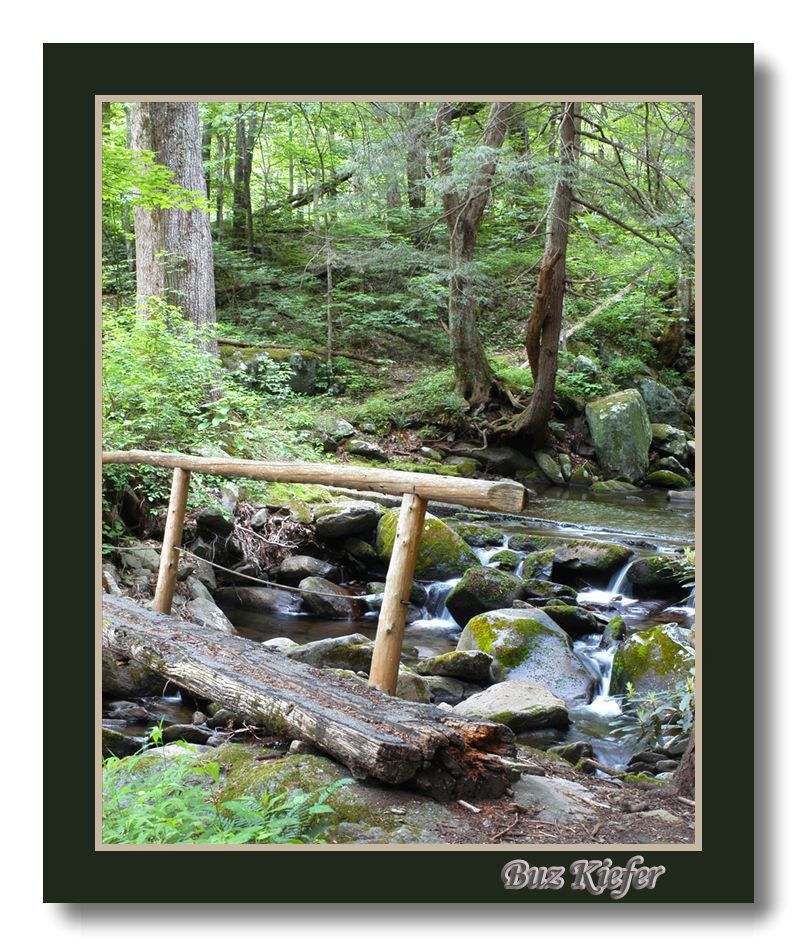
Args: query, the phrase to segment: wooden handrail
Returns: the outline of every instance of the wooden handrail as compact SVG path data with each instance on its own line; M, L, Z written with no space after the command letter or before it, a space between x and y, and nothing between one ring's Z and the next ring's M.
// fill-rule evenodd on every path
M380 613L369 681L371 687L394 695L399 671L408 598L422 534L427 503L432 500L499 512L520 513L524 506L525 488L517 482L477 480L376 468L314 463L279 463L230 458L203 458L180 454L134 450L102 453L102 464L146 465L172 468L174 472L154 605L156 611L171 614L179 557L179 551L191 472L243 477L274 482L312 484L368 490L403 497L387 575L383 603Z
M507 513L521 513L524 504L525 490L521 484L511 481L475 480L435 474L415 473L379 468L317 463L298 463L268 462L235 458L205 458L181 454L134 450L102 452L102 464L150 465L210 474L245 477L272 482L312 484L372 491L390 495L414 494L425 500L464 505L468 507Z

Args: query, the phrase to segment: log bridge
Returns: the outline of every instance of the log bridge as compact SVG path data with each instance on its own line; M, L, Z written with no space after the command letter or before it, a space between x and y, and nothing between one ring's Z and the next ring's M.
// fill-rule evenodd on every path
M162 615L171 615L191 472L197 472L275 482L325 485L402 496L396 536L389 565L367 688L337 681L332 685L325 673L323 689L309 677L319 673L278 655L265 655L263 648L237 638L220 640L198 627L158 616L119 602L103 605L103 646L111 655L160 667L161 674L203 696L247 710L247 715L262 722L280 716L291 734L320 746L353 769L395 784L407 782L435 797L491 797L504 791L511 775L495 761L513 742L509 729L492 724L467 722L430 707L389 699L381 694L395 694L404 634L406 612L428 503L434 501L505 513L521 513L526 496L523 486L513 481L492 481L331 464L277 463L231 458L206 458L164 452L120 451L102 453L102 464L149 465L174 469L153 608ZM346 747L357 746L355 755Z

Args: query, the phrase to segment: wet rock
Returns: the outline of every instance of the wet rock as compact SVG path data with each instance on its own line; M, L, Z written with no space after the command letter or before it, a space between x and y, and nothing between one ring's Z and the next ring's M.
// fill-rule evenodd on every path
M570 481L571 485L585 487L590 487L595 480L596 475L592 470L591 465L587 463L574 470L571 476Z
M185 606L192 622L224 634L235 634L235 628L223 612L214 601L204 597L199 597L188 602Z
M503 544L503 533L499 529L474 523L466 523L451 519L443 520L459 535L463 538L469 546L479 548Z
M684 682L691 666L691 655L688 649L676 639L666 626L658 626L636 632L621 643L614 656L610 685L610 692L617 694L625 693L627 683L632 683L637 693L641 694L668 689Z
M190 743L204 745L213 733L208 727L191 724L176 723L165 727L163 730L163 739L165 743L175 742L181 740Z
M523 557L520 552L509 549L501 549L492 555L489 560L490 565L499 569L513 573L515 572Z
M633 562L626 573L626 577L631 583L635 590L641 592L672 592L682 589L686 581L694 580L694 568L687 563L685 559L678 559L669 555L654 555L640 558Z
M426 446L420 447L419 453L421 456L434 462L441 462L443 459L443 454L438 450Z
M239 586L228 586L218 590L215 595L216 602L224 608L257 611L269 611L276 612L297 610L297 598L289 592L263 587Z
M541 684L570 705L577 702L588 702L598 682L598 675L585 665L574 652L570 636L540 609L502 609L479 615L468 622L459 640L457 650L481 650L493 656L503 677Z
M600 628L594 615L586 609L577 606L558 605L545 607L541 609L572 637L576 638L599 633Z
M446 599L446 606L454 619L461 627L465 626L472 617L487 611L510 607L514 599L522 594L523 582L516 576L488 566L479 565L468 569L455 587L451 590Z
M543 451L538 451L533 455L540 469L552 483L562 485L565 481L562 471L557 461L549 454Z
M276 577L278 582L296 587L303 579L309 577L317 577L336 582L340 580L340 569L336 566L313 557L304 555L291 555L282 561L278 567Z
M213 602L214 600L208 588L200 580L192 576L188 578L186 583L190 600L202 599Z
M431 688L428 680L418 674L401 667L398 675L395 695L399 698L412 702L429 703L431 700Z
M352 595L344 588L322 578L314 577L308 577L301 580L298 587L301 594L304 605L312 612L319 615L348 620L358 620L365 614L365 608L362 600Z
M553 582L544 579L532 578L523 583L526 597L533 598L541 598L550 599L556 597L575 597L577 593L573 588L567 585Z
M682 430L667 424L653 424L651 428L652 434L652 442L654 449L661 453L674 457L684 464L689 463L690 453L687 434Z
M299 646L296 642L289 638L273 638L263 642L262 646L283 654Z
M591 743L584 741L580 741L569 744L551 747L549 751L559 756L571 764L575 765L584 758L591 759L596 758L594 749Z
M237 728L241 724L241 720L231 711L220 707L207 721L207 726L213 730L233 728Z
M607 578L616 572L632 555L630 550L620 545L590 540L574 540L559 547L553 555L552 573L554 578Z
M641 378L634 381L635 386L639 391L644 401L650 423L678 424L682 414L681 405L672 391L661 383L649 378Z
M476 650L462 650L457 650L426 659L418 663L416 670L421 675L452 677L464 681L480 684L488 684L491 680L492 656L488 653Z
M220 536L226 536L232 533L234 526L232 513L219 506L209 506L199 510L196 514L197 527L202 530Z
M287 651L286 656L313 667L349 670L355 672L369 672L373 653L373 642L360 633L311 642Z
M102 580L103 590L109 594L117 596L122 596L122 591L118 582L118 574L115 568L109 563L103 563L102 570Z
M592 401L586 407L586 415L592 439L596 449L599 462L604 472L613 476L622 476L632 481L640 479L647 471L652 432L644 401L638 390L629 389Z
M267 507L262 507L255 512L252 516L249 523L249 527L254 530L262 531L270 519L271 513Z
M367 501L351 501L347 503L322 504L315 509L315 519L316 535L322 539L341 538L357 534L373 532L385 511L379 504Z
M532 552L525 558L521 567L521 577L525 583L530 579L539 578L551 579L555 553L555 549L547 549L537 552Z
M378 444L368 441L357 439L352 439L347 443L346 448L349 453L360 456L380 462L385 462L388 458L387 454Z
M514 533L508 537L508 548L512 550L529 551L538 551L546 548L549 544L550 540L543 536L535 535L527 533Z
M470 567L480 564L478 556L456 532L443 521L432 515L426 514L415 572L415 578L422 580L443 580L462 575ZM390 559L394 542L398 520L399 510L394 508L387 511L380 519L377 529L377 552L382 562L387 565Z
M466 684L462 681L448 676L425 676L424 678L428 684L432 702L439 704L443 703L452 706L466 698Z
M419 583L413 581L411 588L409 599L412 604L421 607L426 603L427 595L426 589ZM367 592L371 595L383 595L386 587L385 582L369 582L366 586Z
M569 717L564 702L545 687L538 684L519 680L508 680L493 685L482 692L476 694L457 704L454 709L456 713L474 718L486 719L509 726L515 732L545 728L566 728L569 724Z
M114 701L105 705L103 709L103 717L109 719L132 720L147 720L149 716L148 712L144 707L130 701Z
M674 491L672 490L668 492L668 497L669 501L679 503L689 503L694 504L695 498L695 490L678 490Z
M621 480L613 479L595 482L591 487L593 492L600 494L632 494L640 491L638 487L631 483Z
M103 723L101 727L102 751L103 757L115 756L120 758L131 755L142 749L145 744L145 738L130 736L121 731Z
M696 402L695 393L696 392L692 391L688 399L686 406L686 412L693 418L695 417L696 409Z
M566 481L570 481L572 476L572 463L569 456L563 453L560 453L557 458L563 475Z
M608 623L604 629L601 641L601 648L605 649L613 643L619 641L623 640L627 632L626 623L620 615L616 615Z

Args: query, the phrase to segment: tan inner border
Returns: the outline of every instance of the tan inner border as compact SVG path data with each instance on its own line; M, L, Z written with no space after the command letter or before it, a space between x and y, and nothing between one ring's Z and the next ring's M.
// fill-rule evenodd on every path
M700 550L702 537L702 95L604 95L588 94L466 95L458 94L361 95L197 95L95 95L95 499L95 718L100 721L102 706L101 681L101 544L102 417L101 410L102 213L101 198L102 151L101 106L103 102L174 101L280 102L285 101L393 102L414 101L554 101L633 102L644 101L695 102L695 334L696 338L695 491L695 549ZM212 845L202 844L103 845L101 838L102 797L102 770L99 761L95 769L95 851L188 851L280 850L322 852L347 851L504 851L509 852L608 851L702 851L702 561L698 553L696 572L695 631L696 657L696 690L695 841L690 844L561 845L487 844L461 844ZM95 759L101 759L101 727L95 725Z

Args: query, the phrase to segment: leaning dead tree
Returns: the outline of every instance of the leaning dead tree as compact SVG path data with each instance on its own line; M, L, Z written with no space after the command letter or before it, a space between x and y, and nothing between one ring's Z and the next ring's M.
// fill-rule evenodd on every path
M405 786L439 800L500 797L517 777L507 760L515 754L513 733L504 725L466 719L433 706L401 700L336 673L309 667L242 637L225 637L221 642L217 633L147 609L124 599L106 595L103 603L102 640L106 666L134 666L139 673L158 676L206 700L214 701L249 722L290 738L297 738L317 746L349 768L359 778L371 776L389 784Z

